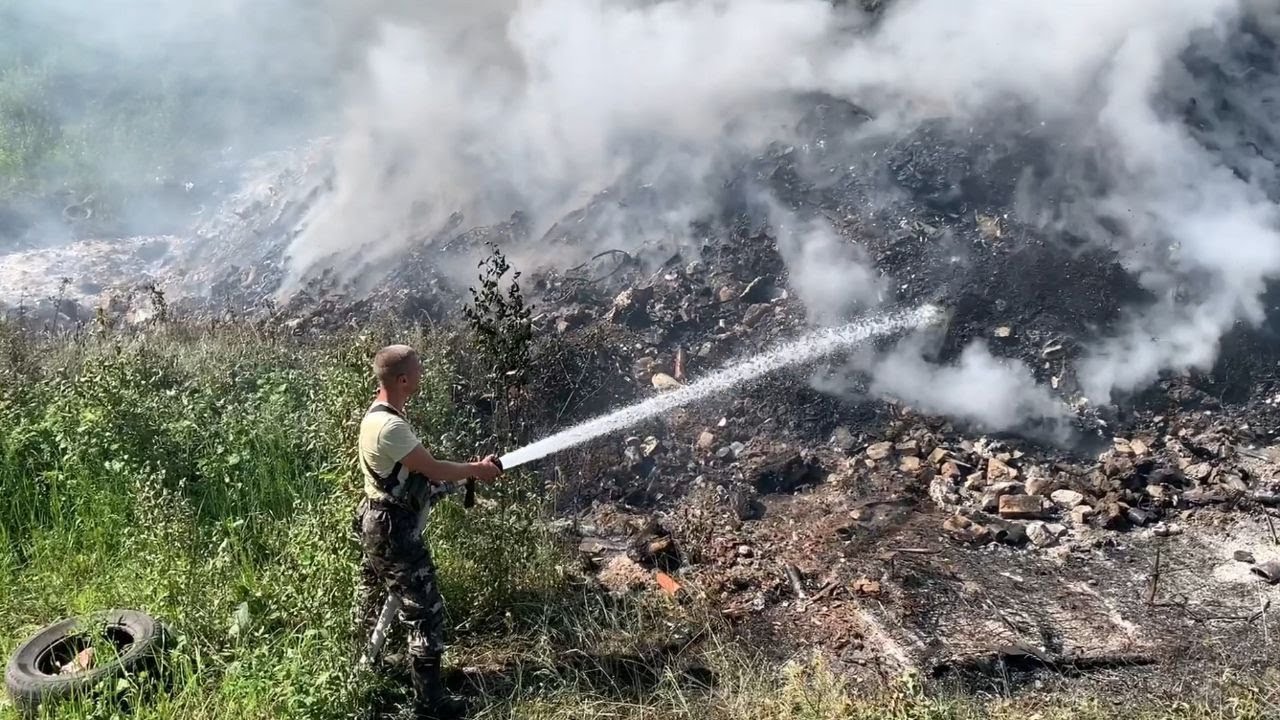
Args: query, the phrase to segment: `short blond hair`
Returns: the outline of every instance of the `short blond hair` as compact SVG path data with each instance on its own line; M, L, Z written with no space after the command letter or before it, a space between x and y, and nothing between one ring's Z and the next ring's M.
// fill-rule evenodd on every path
M419 361L418 351L407 345L391 345L381 349L375 354L372 365L373 375L381 386L386 387L392 384L399 375L407 375Z

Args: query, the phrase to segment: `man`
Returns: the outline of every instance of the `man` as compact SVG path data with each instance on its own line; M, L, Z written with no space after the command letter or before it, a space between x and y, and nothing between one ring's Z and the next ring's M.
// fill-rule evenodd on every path
M357 512L357 526L364 555L362 571L364 606L378 585L401 598L400 617L408 632L408 651L418 714L427 717L452 717L461 713L461 704L446 696L441 679L441 661L444 649L444 609L431 556L420 531L419 520L437 496L451 491L456 483L471 478L488 482L501 472L494 456L473 464L436 460L417 438L405 415L405 402L418 391L423 369L417 352L407 345L393 345L376 352L372 369L378 384L377 398L361 422L358 453L364 481L364 497Z

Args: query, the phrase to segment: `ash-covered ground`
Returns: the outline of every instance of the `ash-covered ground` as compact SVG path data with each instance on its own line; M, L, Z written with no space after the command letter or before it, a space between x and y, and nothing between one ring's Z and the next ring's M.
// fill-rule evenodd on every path
M689 381L817 325L834 325L879 308L934 302L948 310L947 324L784 372L718 399L536 463L556 497L565 536L611 592L661 592L657 572L675 579L675 595L707 598L752 641L781 655L818 651L868 683L909 670L972 690L1003 692L1105 681L1119 690L1180 688L1228 668L1256 672L1273 664L1271 602L1279 597L1280 411L1274 279L1280 114L1276 16L1248 3L1221 35L1196 36L1168 58L1137 119L1114 123L1128 95L1101 93L1087 117L1004 92L985 96L986 107L953 113L944 97L912 99L926 107L908 123L895 118L902 108L871 93L865 105L827 91L794 93L785 139L720 153L696 182L678 168L636 165L547 221L521 208L477 222L460 210L441 223L410 224L397 249L362 264L359 239L325 249L305 244L343 187L341 155L330 141L264 161L241 190L201 214L187 235L81 242L8 254L0 271L0 300L27 319L67 327L91 321L98 306L112 324L146 322L160 288L169 312L201 319L237 319L296 334L321 334L391 316L405 323L454 320L488 242L513 258L545 345L530 393L550 412L536 431L548 432ZM861 32L879 38L923 3L880 13ZM698 196L694 213L675 196Z

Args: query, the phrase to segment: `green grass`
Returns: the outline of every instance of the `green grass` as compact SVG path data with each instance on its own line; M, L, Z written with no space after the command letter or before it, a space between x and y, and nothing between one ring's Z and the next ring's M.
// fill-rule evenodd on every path
M134 339L87 335L56 340L27 337L0 324L0 622L5 655L33 630L58 618L108 607L135 607L159 616L179 634L169 660L170 686L158 692L145 678L121 684L113 695L53 707L46 717L167 719L360 717L403 696L403 686L352 671L352 612L357 551L347 532L357 493L353 448L356 424L371 395L366 358L386 338L375 332L310 343L266 338L239 329L199 334L162 326ZM707 609L660 595L613 600L578 582L571 560L542 529L546 511L531 477L512 477L493 495L494 506L466 511L451 503L434 513L432 531L453 630L450 664L480 666L487 687L476 718L697 718L705 720L879 718L942 720L988 717L1249 719L1275 716L1275 698L1261 682L1229 686L1224 703L1129 707L1088 699L1005 703L933 697L909 679L872 691L849 685L815 660L775 667L740 646ZM446 455L482 442L475 421L455 405L448 338L418 336L409 341L438 351L430 357L423 395L412 406L413 419ZM601 670L608 658L643 656L692 635L703 639L687 656L714 678L711 688L689 679L678 662L652 660L640 675ZM0 718L17 717L6 705Z

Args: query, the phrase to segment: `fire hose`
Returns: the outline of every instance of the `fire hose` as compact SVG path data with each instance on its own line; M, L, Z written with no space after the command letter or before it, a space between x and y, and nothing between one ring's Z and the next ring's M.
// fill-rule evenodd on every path
M359 662L363 665L371 665L379 655L385 643L390 624L401 608L402 600L397 594L389 593L376 622L367 647ZM474 506L476 497L476 479L468 478L465 484L463 506L468 509ZM425 529L432 503L427 503L420 515L415 531L415 537L421 537ZM500 471L503 469L500 461L494 460Z

